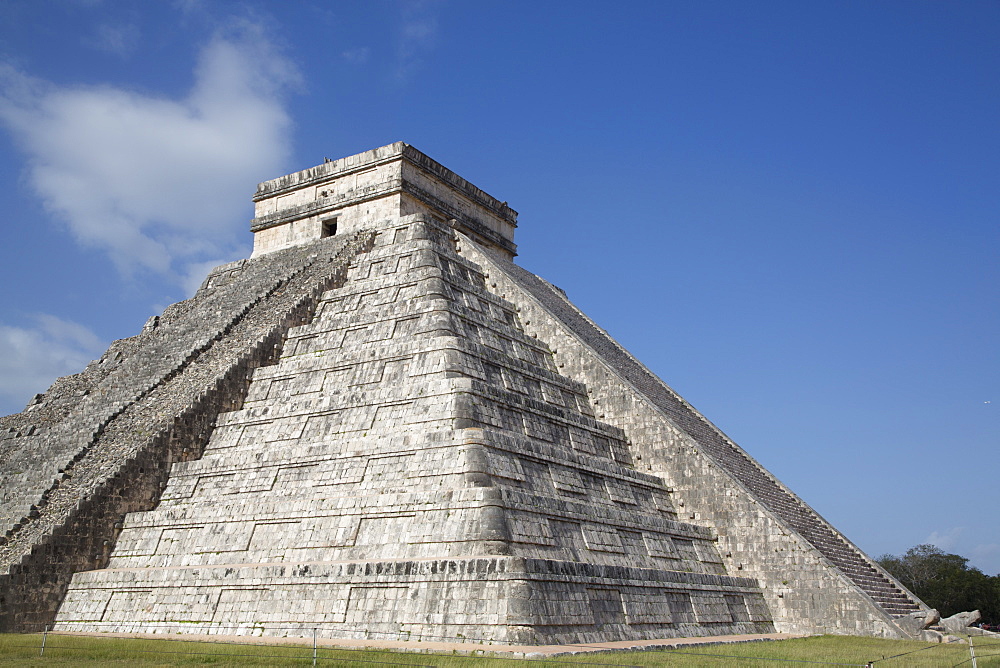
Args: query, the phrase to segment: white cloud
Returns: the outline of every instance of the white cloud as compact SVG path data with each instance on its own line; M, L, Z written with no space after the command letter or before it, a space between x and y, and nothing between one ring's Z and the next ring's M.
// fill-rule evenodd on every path
M926 540L925 543L934 545L946 552L950 552L958 545L962 536L965 531L965 527L953 527L943 532L933 531Z
M123 57L128 57L134 53L139 44L140 32L135 24L102 24L97 27L95 34L83 40L85 44L102 51Z
M975 544L970 553L970 561L973 566L979 567L988 575L1000 575L1000 543Z
M187 265L204 263L206 258L232 257L236 240L247 227L248 201L255 182L281 173L289 154L290 119L284 105L286 91L300 81L295 67L277 52L259 25L246 21L216 35L201 53L192 90L182 99L170 99L109 86L61 87L26 75L8 66L0 67L0 121L8 127L28 157L28 179L47 209L67 224L79 242L105 250L121 270L149 269L183 283L192 271Z
M189 14L198 12L204 10L205 6L204 0L174 0L173 5L184 13Z
M229 261L226 259L215 259L202 262L189 264L186 268L186 272L182 279L182 285L187 298L192 297L204 281L212 269ZM160 311L165 310L165 308L157 309ZM249 249L247 255L249 255Z
M106 346L92 331L82 325L45 314L37 314L31 317L33 324L28 327L0 326L0 346L6 353L0 357L0 409L0 413L5 413L20 411L33 394L43 390L59 376L82 371L88 362L100 356Z
M358 65L367 63L370 57L370 53L371 51L369 47L361 47L342 52L342 57L349 62Z
M405 80L422 64L422 57L435 46L439 29L436 14L439 4L436 0L418 0L403 5L403 20L398 41L396 74L398 79Z

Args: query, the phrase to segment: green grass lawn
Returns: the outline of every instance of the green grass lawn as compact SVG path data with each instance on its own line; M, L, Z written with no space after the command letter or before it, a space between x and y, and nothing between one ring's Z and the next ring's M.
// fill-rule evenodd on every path
M972 666L967 644L935 645L919 642L836 636L820 636L791 640L694 647L676 651L620 652L564 656L543 660L530 660L400 652L318 649L319 666L384 666L399 665L500 667L533 664L544 666L583 664L619 666L706 666L759 668L764 666L863 665L873 660L875 667ZM198 642L47 635L44 656L39 656L42 636L38 634L0 634L0 664L16 666L124 666L138 667L207 665L216 666L312 666L312 648L307 646L231 644ZM1000 640L974 639L979 668L1000 668Z

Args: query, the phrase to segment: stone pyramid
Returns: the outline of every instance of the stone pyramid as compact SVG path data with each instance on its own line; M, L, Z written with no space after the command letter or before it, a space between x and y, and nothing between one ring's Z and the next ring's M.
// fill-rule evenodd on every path
M80 375L61 379L22 414L2 419L8 435L0 447L5 538L0 548L0 623L9 630L51 624L63 630L289 635L399 639L447 639L524 644L660 638L783 630L900 636L894 617L925 607L582 314L556 288L514 264L516 212L406 144L398 143L261 184L257 192L254 257L215 269L194 298L170 308L133 339L118 342Z

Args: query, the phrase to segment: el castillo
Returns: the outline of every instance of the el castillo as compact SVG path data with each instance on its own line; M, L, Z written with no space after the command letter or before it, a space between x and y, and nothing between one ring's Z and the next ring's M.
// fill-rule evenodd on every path
M928 613L927 607L572 304L561 290L515 263L517 212L408 144L396 143L264 182L256 188L252 257L214 268L194 297L171 306L75 375L60 378L19 413L0 420L0 631L41 630L295 636L464 639L503 645L551 644L778 632L910 637L904 619Z

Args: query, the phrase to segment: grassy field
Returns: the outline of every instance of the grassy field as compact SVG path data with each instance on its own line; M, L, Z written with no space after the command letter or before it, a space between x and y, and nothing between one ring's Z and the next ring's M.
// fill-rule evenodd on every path
M935 645L920 642L834 636L822 636L791 640L696 647L675 651L621 652L565 656L542 660L531 660L375 651L318 649L318 666L389 666L393 665L498 668L518 665L561 666L580 664L615 666L682 666L737 667L847 665L863 666L872 661L875 667L972 666L967 644ZM307 646L248 645L178 641L65 636L54 634L47 635L44 655L40 656L41 634L0 634L0 664L15 666L132 666L136 667L209 665L214 666L312 666L312 648ZM1000 640L974 639L979 668L1000 668Z

